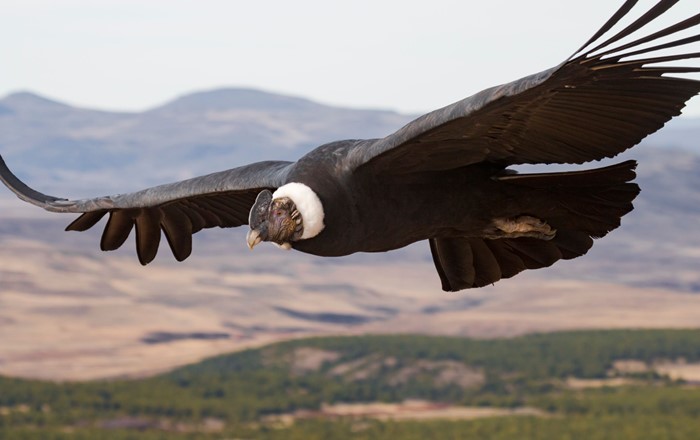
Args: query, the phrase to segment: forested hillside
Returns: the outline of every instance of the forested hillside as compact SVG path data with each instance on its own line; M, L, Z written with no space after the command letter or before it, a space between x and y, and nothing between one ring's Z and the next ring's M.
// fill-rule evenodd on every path
M439 438L461 438L470 434L482 438L540 438L610 438L611 433L622 433L614 438L688 438L700 431L700 389L691 381L667 376L668 364L690 366L700 360L700 330L671 330L667 331L594 331L533 335L510 339L482 340L407 335L322 338L293 341L214 358L154 378L76 383L55 383L4 378L0 380L0 438L25 439L285 438Z

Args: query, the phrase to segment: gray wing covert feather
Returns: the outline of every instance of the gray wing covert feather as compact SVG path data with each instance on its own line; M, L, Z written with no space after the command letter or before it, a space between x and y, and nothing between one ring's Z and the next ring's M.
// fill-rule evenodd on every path
M277 161L260 162L179 182L149 188L138 192L79 200L68 200L46 195L32 189L18 179L8 168L0 156L0 179L21 199L52 212L73 213L83 213L65 229L67 230L84 231L96 225L105 215L109 215L101 240L101 249L106 251L118 249L127 239L133 228L136 232L136 247L139 260L144 265L155 259L163 232L176 259L181 262L190 255L192 248L192 235L204 228L241 226L248 223L248 215L258 193L264 189L273 190L284 184L292 163Z
M688 46L700 41L697 28L700 23L700 14L648 35L644 35L629 43L614 45L623 38L631 36L673 6L678 0L662 0L631 24L608 39L600 42L601 37L632 9L637 0L628 0L608 22L580 49L568 60L558 66L513 82L485 90L470 97L418 118L393 134L378 140L369 147L353 151L350 161L358 170L367 169L375 173L404 173L451 169L485 161L501 165L533 163L580 163L614 156L638 143L646 136L658 130L684 107L685 102L700 92L700 81L672 76L700 72L697 62L700 57L700 52L691 52ZM680 60L694 61L694 66L681 66L668 64ZM697 31L695 36L680 38L677 33L689 30ZM681 47L681 53L666 55L664 50Z

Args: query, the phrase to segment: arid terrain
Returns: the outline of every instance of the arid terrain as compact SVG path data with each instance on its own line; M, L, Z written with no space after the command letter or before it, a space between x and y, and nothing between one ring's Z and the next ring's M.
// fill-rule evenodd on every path
M0 303L0 374L55 379L80 379L151 374L217 354L283 339L321 334L418 333L488 337L508 336L531 332L586 328L686 328L700 325L700 295L674 290L566 278L566 267L574 267L578 261L563 262L554 279L545 271L530 272L483 289L453 293L442 293L431 262L416 248L397 253L326 260L269 247L250 252L245 248L240 232L216 231L222 250L215 243L183 264L163 258L146 267L139 266L130 249L109 254L96 250L97 236L61 233L61 223L51 220L16 220L24 226L11 233L0 234L0 273L2 284ZM214 237L198 237L207 242Z

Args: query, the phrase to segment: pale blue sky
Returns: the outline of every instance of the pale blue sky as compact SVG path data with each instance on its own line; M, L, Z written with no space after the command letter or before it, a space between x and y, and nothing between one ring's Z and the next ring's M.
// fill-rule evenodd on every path
M605 22L623 1L508 0L474 1L457 0L403 1L358 0L333 2L317 0L269 1L202 0L3 0L0 16L0 97L17 90L29 90L75 105L114 110L144 110L189 92L227 86L248 87L306 97L323 103L354 107L392 109L404 112L423 112L441 107L478 91L553 66L572 53ZM678 20L700 12L697 0L682 0L669 18ZM686 113L700 117L699 97ZM652 1L641 1L638 12L650 7Z

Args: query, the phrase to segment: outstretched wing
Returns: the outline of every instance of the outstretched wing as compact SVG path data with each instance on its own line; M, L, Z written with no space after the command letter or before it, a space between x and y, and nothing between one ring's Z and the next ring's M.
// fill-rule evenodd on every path
M633 146L680 113L686 101L700 92L700 81L670 75L700 72L697 62L700 53L688 51L688 45L700 41L698 34L682 38L678 35L681 31L696 30L700 20L700 14L648 35L634 37L636 33L672 7L679 0L661 0L655 6L612 37L601 42L601 37L617 24L636 5L636 0L628 0L606 24L570 59L558 66L504 85L491 88L458 102L420 117L388 137L378 140L367 148L354 150L350 159L355 167L381 173L401 173L450 169L484 161L503 165L533 163L581 163L613 156ZM695 66L668 65L679 60L695 61ZM680 48L682 53L666 55L666 49ZM624 44L619 41L628 37L634 40Z
M162 230L176 259L181 262L190 255L192 248L192 235L204 228L241 226L248 223L248 215L258 193L264 189L273 190L285 183L285 179L290 168L291 162L262 162L183 181L159 186L132 193L80 200L68 200L46 195L32 189L18 179L8 168L0 156L0 178L20 199L53 212L83 213L65 229L82 232L92 227L108 213L109 217L101 238L101 249L105 251L118 249L127 239L132 229L136 229L136 247L139 261L144 265L152 261L157 254Z

